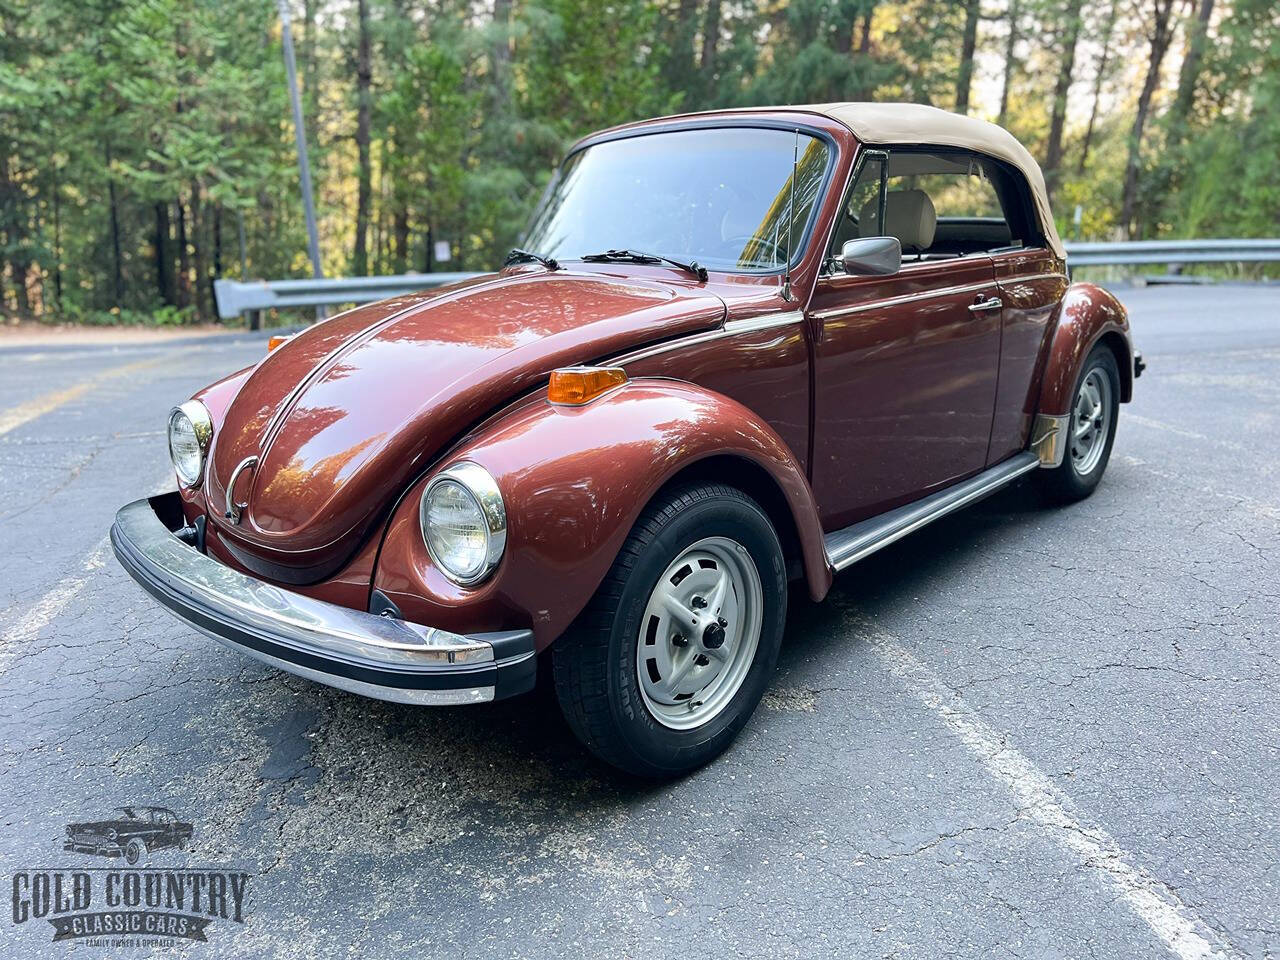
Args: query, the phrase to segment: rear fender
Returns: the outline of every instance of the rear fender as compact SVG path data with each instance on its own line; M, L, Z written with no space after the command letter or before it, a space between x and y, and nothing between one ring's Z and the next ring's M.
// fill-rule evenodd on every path
M1068 288L1061 302L1041 381L1037 413L1031 432L1031 448L1040 458L1042 466L1055 467L1061 463L1065 447L1065 437L1074 387L1084 361L1097 344L1105 343L1115 355L1120 374L1120 401L1127 402L1131 399L1134 379L1134 356L1127 313L1122 304L1110 292L1090 283L1075 283Z
M479 463L495 477L504 499L508 528L505 555L494 574L475 589L454 585L432 564L421 535L418 514L420 496L436 469L419 479L395 509L379 556L373 585L397 605L405 619L450 629L497 630L532 626L539 650L552 643L584 608L608 571L643 508L665 483L700 461L732 457L767 471L789 510L809 591L816 599L824 595L832 582L816 506L802 468L771 427L738 402L686 382L641 378L581 407L551 405L543 394L490 421L439 462L442 468L462 459ZM718 478L733 485L734 475Z

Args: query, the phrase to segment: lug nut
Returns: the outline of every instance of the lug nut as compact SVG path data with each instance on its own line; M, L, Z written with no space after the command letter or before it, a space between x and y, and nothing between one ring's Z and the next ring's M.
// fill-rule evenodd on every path
M672 637L672 644L677 647L682 648L688 646L689 642L687 638L681 634L677 634Z
M697 654L695 658L695 664L698 666L705 666L709 664L709 658L704 654Z
M702 609L706 607L707 603L706 599L700 596L696 596L692 598L691 605L694 609Z

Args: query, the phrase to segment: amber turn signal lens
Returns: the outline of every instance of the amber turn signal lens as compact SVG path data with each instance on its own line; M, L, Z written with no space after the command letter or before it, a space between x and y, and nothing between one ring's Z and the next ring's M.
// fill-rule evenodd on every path
M268 341L268 354L291 338L291 336L283 335L272 335Z
M582 405L610 390L627 382L626 372L620 368L582 367L571 367L554 370L550 377L548 396L551 403L570 405Z

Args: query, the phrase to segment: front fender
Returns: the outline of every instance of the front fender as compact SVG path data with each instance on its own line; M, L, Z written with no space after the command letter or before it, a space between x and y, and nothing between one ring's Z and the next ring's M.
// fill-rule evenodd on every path
M831 574L823 548L821 527L809 485L794 456L769 425L736 401L683 381L636 380L582 407L555 406L540 396L490 421L440 461L439 468L464 459L480 463L495 477L504 497L508 526L506 554L492 577L476 588L461 588L444 577L431 561L419 531L418 500L435 470L418 480L394 510L377 563L373 585L396 604L406 619L451 629L492 630L532 627L540 651L552 642L584 608L609 569L640 512L661 486L686 467L713 456L738 458L768 472L790 511L811 595L821 597L830 586Z

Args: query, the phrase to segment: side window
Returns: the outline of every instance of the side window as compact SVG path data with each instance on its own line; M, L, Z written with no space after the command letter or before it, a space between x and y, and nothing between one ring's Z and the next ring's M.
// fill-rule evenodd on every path
M989 158L957 151L930 152L898 149L888 154L884 225L880 225L879 180L884 161L865 162L845 202L829 255L837 259L844 242L851 238L883 235L896 236L902 244L904 262L953 258L1011 248L1037 246L1043 242L1031 210L1030 192L1020 174Z
M974 155L957 154L897 153L890 161L889 192L932 208L933 230L928 243L912 250L922 259L962 256L1016 245L1014 231L1005 212L997 185L1002 172L994 162ZM892 229L893 220L887 216Z

